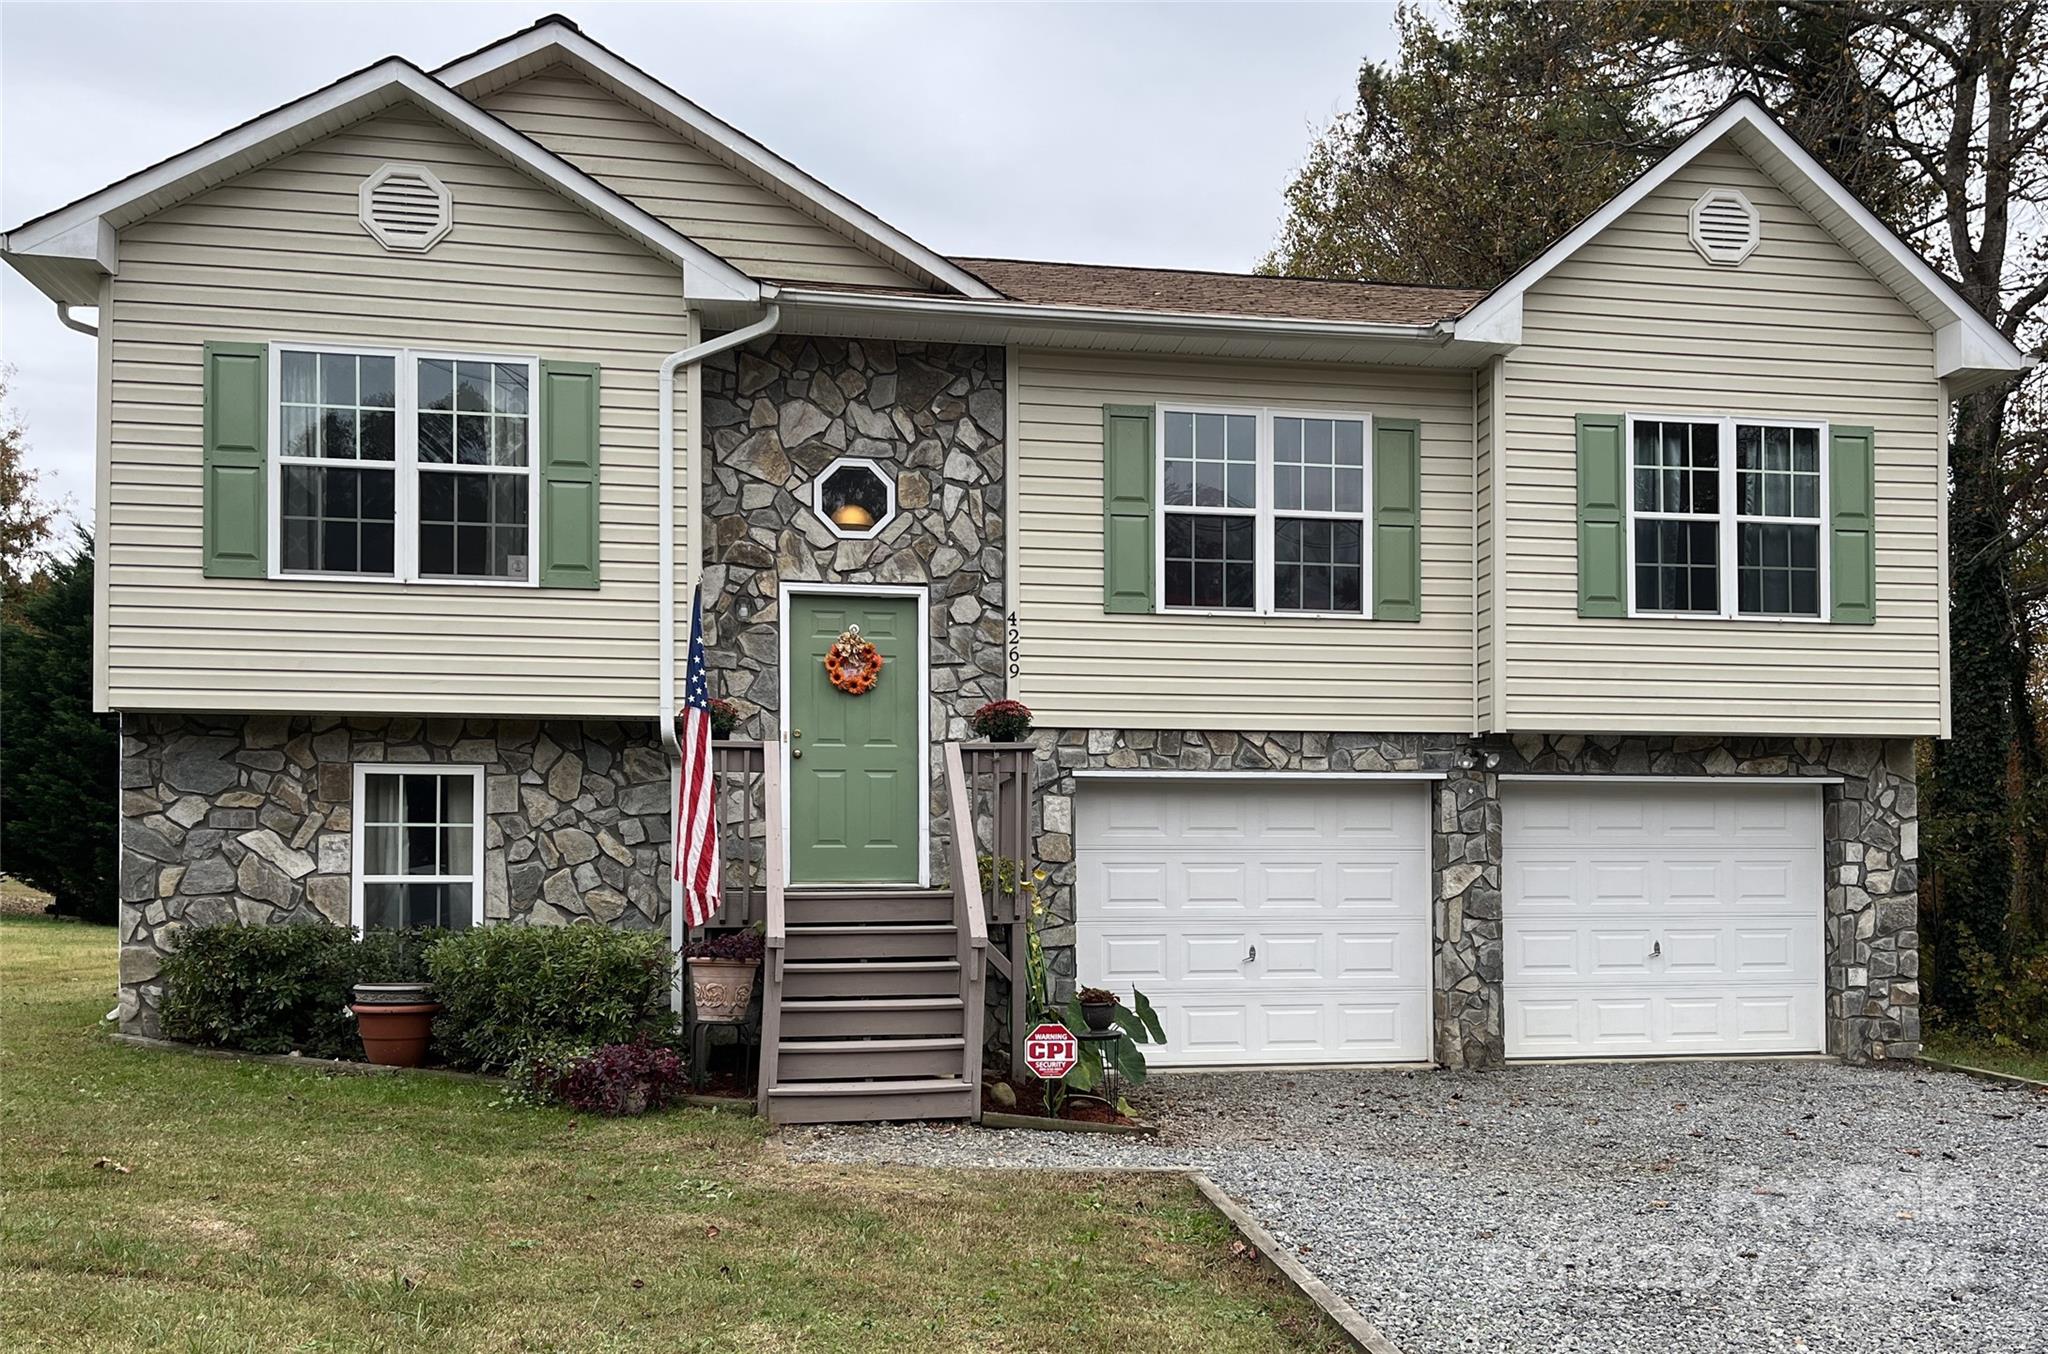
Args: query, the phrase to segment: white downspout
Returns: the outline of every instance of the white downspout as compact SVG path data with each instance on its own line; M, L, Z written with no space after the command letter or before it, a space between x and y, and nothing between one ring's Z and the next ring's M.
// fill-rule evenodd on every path
M659 702L656 715L670 770L669 805L674 806L679 800L681 770L674 721L676 707L675 628L675 449L674 406L676 372L774 330L780 324L780 309L770 300L760 321L669 354L662 362L659 375L658 491L660 503L658 543L659 647ZM682 904L683 887L672 871L669 879L671 948L680 951L687 937ZM681 1010L682 989L679 982L671 987L672 1008ZM764 300L774 297L773 288L763 287ZM672 817L670 837L673 850L675 829ZM693 534L692 549L701 549Z
M98 326L81 320L72 315L73 306L69 303L60 301L55 304L60 322L68 328L88 336L97 337L99 333Z

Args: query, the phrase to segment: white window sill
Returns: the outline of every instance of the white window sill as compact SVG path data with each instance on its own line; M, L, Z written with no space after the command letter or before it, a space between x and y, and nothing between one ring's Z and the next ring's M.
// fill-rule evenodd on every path
M269 575L269 581L339 585L365 584L402 587L419 586L442 587L475 587L501 589L538 589L538 579L503 579L426 577L415 579L402 579L392 575L275 572Z
M1375 619L1366 612L1308 612L1282 611L1262 612L1245 609L1221 609L1162 608L1152 613L1120 613L1125 614L1150 614L1164 617L1271 622L1290 622L1300 620L1320 622L1371 622Z

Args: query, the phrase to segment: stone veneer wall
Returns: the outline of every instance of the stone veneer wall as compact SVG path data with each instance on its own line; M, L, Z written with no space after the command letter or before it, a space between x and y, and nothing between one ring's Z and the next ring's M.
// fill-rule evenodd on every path
M207 717L131 715L123 718L120 952L120 1019L124 1030L156 1034L160 963L181 926L229 922L351 921L353 764L481 764L486 771L485 916L492 921L559 923L585 918L641 930L666 925L669 817L667 764L652 723L312 717Z
M773 739L779 731L780 586L783 582L913 585L929 588L933 878L942 877L945 814L937 744L968 737L965 720L975 707L1003 696L1004 360L999 348L778 335L714 358L704 368L703 421L709 448L703 478L707 661L713 670L713 694L733 698L747 714L734 736ZM840 539L813 512L813 480L841 455L871 459L894 482L897 515L873 540ZM893 666L885 680L917 680L911 667Z
M1066 728L1035 733L1036 854L1049 875L1039 891L1048 915L1043 937L1051 970L1064 991L1075 982L1073 801L1076 771L1116 769L1442 772L1435 788L1432 841L1436 1061L1449 1067L1485 1067L1503 1061L1503 982L1501 772L1616 775L1841 777L1841 784L1823 784L1828 1050L1852 1061L1916 1056L1920 1041L1917 912L1917 798L1910 740L1535 735L1474 739L1459 735L1279 734Z

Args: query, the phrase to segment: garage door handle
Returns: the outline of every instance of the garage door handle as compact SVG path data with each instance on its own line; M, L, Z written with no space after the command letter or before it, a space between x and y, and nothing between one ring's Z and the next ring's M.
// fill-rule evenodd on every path
M1255 962L1257 954L1255 945L1249 948L1244 960L1240 962L1247 963Z
M1661 957L1661 939L1653 944L1653 948L1649 957L1655 959Z

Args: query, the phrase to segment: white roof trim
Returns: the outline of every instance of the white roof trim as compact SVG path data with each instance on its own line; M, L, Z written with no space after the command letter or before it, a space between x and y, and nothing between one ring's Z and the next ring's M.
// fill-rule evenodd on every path
M435 77L452 87L469 87L514 64L525 63L532 70L558 58L667 116L726 157L809 204L812 210L878 251L964 295L984 299L1000 298L999 293L954 263L895 228L572 27L552 18L436 70Z
M980 319L994 323L1060 325L1111 325L1124 328L1176 332L1224 332L1269 335L1407 340L1442 345L1452 340L1452 320L1408 324L1253 316L1233 314L1067 306L1014 301L998 297L988 301L782 286L773 291L782 306L831 310Z
M118 272L117 229L287 152L315 137L408 98L683 270L687 298L758 303L762 291L753 279L559 157L473 105L407 61L390 57L335 83L274 110L72 204L32 220L0 238L0 254L87 261L102 272Z
M1761 141L1784 165L1809 182L1861 237L1921 290L1923 295L1899 294L1926 318L1930 310L1947 318L1947 324L1929 320L1939 334L1954 327L1955 337L1937 345L1936 374L1946 378L1965 371L2022 371L2034 364L1982 316L1968 306L1943 277L1864 206L1755 101L1743 97L1728 106L1579 225L1493 291L1457 321L1457 337L1470 342L1520 343L1522 296L1535 284L1708 148L1731 133L1740 133L1745 141Z

